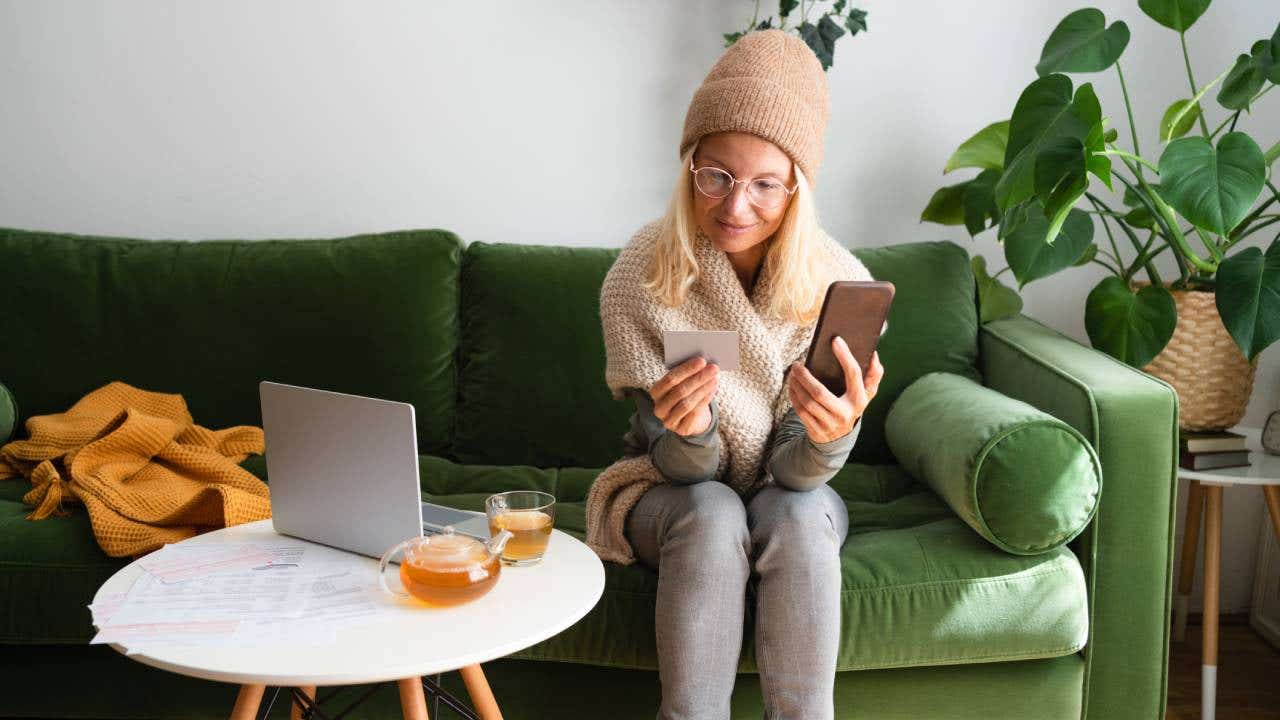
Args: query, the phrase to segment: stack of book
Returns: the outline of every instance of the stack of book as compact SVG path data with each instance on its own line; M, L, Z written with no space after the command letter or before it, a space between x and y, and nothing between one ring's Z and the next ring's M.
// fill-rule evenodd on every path
M1179 430L1179 466L1185 469L1198 470L1248 466L1250 462L1244 435L1227 431L1183 431Z

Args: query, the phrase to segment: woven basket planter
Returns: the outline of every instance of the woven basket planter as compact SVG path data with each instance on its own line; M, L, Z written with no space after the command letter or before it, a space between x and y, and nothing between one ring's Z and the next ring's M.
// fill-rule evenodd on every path
M1177 321L1173 335L1164 349L1142 370L1167 382L1175 388L1179 399L1179 427L1184 430L1221 430L1236 425L1246 412L1258 361L1249 362L1222 323L1212 290L1170 290L1177 309ZM1146 281L1132 281L1134 289L1151 284Z

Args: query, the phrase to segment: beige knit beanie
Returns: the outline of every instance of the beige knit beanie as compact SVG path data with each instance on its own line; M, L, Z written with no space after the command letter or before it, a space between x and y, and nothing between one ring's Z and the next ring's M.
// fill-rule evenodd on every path
M829 116L829 94L826 76L818 59L801 38L778 29L750 31L727 49L716 62L694 95L687 111L679 154L681 158L702 135L724 131L739 131L754 134L775 144L797 162L812 187L816 184L816 173L821 163L825 130Z

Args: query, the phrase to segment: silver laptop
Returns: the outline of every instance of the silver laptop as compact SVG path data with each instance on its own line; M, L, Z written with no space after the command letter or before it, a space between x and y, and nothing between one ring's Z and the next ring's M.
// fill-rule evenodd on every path
M414 407L410 404L264 381L259 385L273 526L276 532L378 558L396 543L452 523L456 531L485 540L489 535L486 515L421 502Z

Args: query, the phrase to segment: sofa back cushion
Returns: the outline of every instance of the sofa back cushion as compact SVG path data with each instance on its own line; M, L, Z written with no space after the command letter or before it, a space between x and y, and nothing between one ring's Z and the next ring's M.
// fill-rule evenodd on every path
M0 320L0 379L12 392L24 417L63 411L87 392L116 379L149 390L183 394L197 424L215 428L238 424L261 425L258 382L267 380L414 403L420 452L443 452L449 444L455 404L456 313L461 242L453 233L433 229L320 240L198 241L150 241L0 229L0 285L9 293Z
M634 404L612 400L604 381L605 358L599 311L599 289L619 250L475 242L468 245L463 257L458 425L454 453L458 462L482 464L520 464L541 467L603 467L622 456L622 440ZM903 389L922 374L944 370L976 380L977 327L976 287L965 249L951 242L924 242L854 250L874 277L895 282L896 296L879 352L887 374L867 411L851 461L870 463L893 462L884 437L884 413Z
M613 249L471 242L462 259L462 288L460 312L459 401L453 459L470 464L602 467L621 456L622 440L633 406L613 400L604 381L605 361L598 297L604 277L620 251Z

